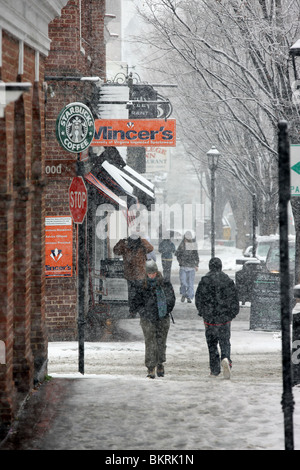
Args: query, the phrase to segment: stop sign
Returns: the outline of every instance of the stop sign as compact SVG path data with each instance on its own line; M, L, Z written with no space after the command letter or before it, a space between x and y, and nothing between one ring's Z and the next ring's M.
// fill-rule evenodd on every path
M82 176L77 176L79 177L74 177L69 188L69 205L70 211L72 215L73 221L80 224L83 222L87 209L87 190L84 182Z

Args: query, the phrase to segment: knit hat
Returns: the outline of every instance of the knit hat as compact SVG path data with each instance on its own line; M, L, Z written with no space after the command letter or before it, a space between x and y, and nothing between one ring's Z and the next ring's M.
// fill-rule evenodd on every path
M190 240L192 240L193 239L193 235L191 231L186 231L184 235L185 239Z
M148 260L150 261L146 261L146 271L147 275L149 273L157 273L158 271L158 267L156 263L152 260Z
M209 264L209 268L210 270L215 272L223 270L222 269L222 262L219 258L215 257L214 257L210 259Z

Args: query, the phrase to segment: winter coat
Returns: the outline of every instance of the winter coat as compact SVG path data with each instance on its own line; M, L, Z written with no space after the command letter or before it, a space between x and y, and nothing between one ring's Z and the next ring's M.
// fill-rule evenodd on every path
M141 291L141 295L139 301L139 311L140 317L150 320L151 322L155 322L159 320L159 316L157 300L157 283L162 289L165 297L166 303L166 316L168 316L172 311L175 305L175 295L173 287L170 282L165 280L159 272L155 279L154 283L148 278L145 279L144 285Z
M130 280L140 280L144 279L146 274L145 267L146 260L147 254L153 251L153 246L145 239L139 237L136 239L130 237L127 239L122 239L117 243L113 249L114 254L118 256L122 256L124 265L124 275L125 279Z
M230 279L228 275L221 271L217 272L213 271L209 271L201 280L198 285L195 296L195 304L199 315L203 317L205 323L214 324L223 324L232 320L239 312L239 303L237 291L234 281Z
M170 240L169 239L165 239L160 242L158 250L161 254L161 258L165 260L172 260L173 256L173 254L175 251L175 247L174 243Z
M199 257L197 249L197 245L195 241L189 241L185 239L183 239L178 247L178 248L175 253L176 256L180 267L194 267L194 268L198 267L199 261Z

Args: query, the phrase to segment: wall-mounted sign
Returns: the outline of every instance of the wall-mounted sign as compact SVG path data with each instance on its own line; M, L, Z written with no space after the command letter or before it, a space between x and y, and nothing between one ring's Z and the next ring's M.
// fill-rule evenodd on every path
M46 217L45 222L45 271L46 277L72 277L73 249L73 226L72 217L68 216L59 216L55 217Z
M133 120L115 119L102 120L95 120L95 136L91 143L91 146L112 146L117 147L124 146L128 147L141 146L145 147L152 146L168 146L166 147L176 146L176 119L170 119L166 120L160 119L137 119Z
M87 149L90 145L93 139L95 127L94 126L94 118L89 108L85 105L78 102L68 104L65 108L63 108L58 117L56 123L56 137L61 146L66 150L73 153L80 153Z
M146 147L146 173L168 172L169 168L169 152L172 152L168 148L162 147L164 148L158 147Z

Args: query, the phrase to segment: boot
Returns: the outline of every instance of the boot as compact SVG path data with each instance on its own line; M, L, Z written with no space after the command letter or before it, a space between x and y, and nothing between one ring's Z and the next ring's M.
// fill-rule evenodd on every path
M156 378L155 377L155 369L153 368L148 368L148 373L147 377L148 377L152 379Z
M158 364L157 367L157 376L160 377L164 377L164 366L162 364Z

